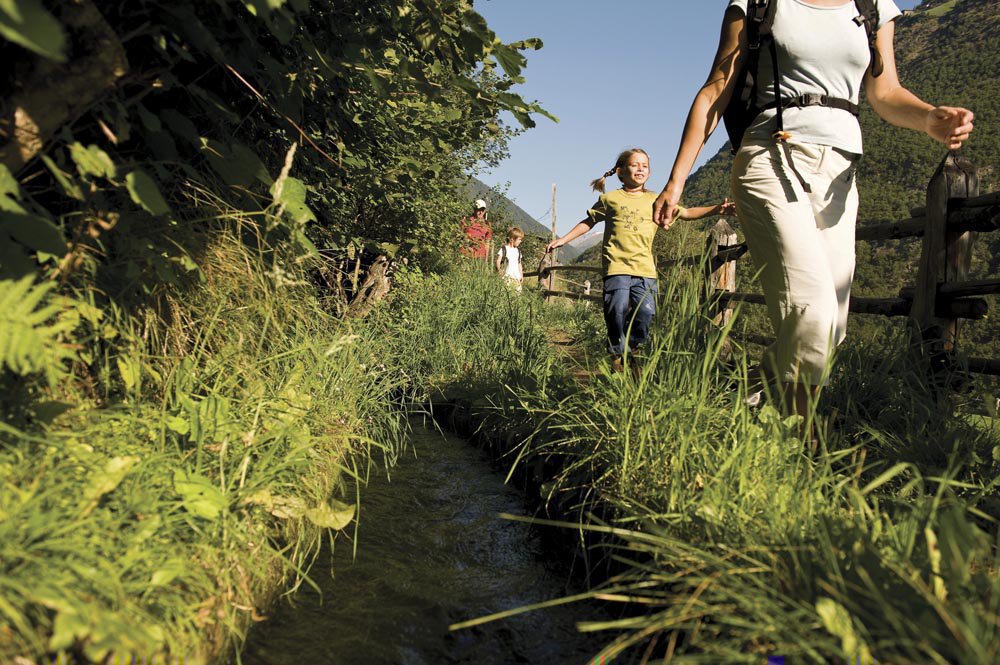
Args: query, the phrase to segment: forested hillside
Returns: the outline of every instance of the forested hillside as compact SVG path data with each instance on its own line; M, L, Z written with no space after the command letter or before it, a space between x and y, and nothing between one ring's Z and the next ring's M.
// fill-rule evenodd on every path
M466 186L470 202L475 199L482 199L488 202L491 217L494 221L494 227L501 231L512 226L520 227L526 234L546 237L550 236L550 229L537 221L527 212L507 197L504 192L490 187L476 178L471 178Z

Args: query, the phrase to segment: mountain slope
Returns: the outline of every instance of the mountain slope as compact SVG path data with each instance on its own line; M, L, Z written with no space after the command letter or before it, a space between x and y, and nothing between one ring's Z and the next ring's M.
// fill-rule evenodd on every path
M549 237L552 231L537 221L529 214L508 198L498 189L492 188L476 178L471 178L465 186L470 202L479 199L484 199L488 204L490 215L496 225L508 227L516 226L529 235Z

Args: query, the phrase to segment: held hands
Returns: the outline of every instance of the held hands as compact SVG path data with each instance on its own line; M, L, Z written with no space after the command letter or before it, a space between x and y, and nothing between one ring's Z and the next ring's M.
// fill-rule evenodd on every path
M719 206L719 210L718 214L722 216L736 216L736 207L735 203L728 198L725 198L723 202Z
M679 210L679 203L683 189L683 183L678 185L670 181L655 201L653 205L653 222L665 230L668 230L677 219Z
M932 138L946 145L950 151L960 148L963 142L968 139L974 127L973 123L974 115L970 110L957 107L939 106L927 112L925 131Z

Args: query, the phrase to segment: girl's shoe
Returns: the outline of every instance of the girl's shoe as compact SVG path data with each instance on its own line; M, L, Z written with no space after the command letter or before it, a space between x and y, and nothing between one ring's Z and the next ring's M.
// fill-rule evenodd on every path
M624 363L622 355L613 355L611 361L611 372L616 373L624 371Z

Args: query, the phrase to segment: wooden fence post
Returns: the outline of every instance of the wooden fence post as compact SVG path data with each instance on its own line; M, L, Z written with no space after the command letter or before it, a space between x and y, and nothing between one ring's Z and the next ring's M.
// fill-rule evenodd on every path
M547 253L543 255L539 263L537 280L539 288L544 291L552 291L554 273L547 268L555 264L551 254ZM544 300L548 302L549 296L544 294Z
M707 244L708 261L705 265L706 275L710 297L722 290L733 294L736 290L736 260L731 258L718 259L719 251L738 246L738 236L728 221L721 219L713 226L708 235ZM728 324L732 317L732 306L728 302L719 306L718 311L714 313L713 324L720 327Z
M938 293L939 285L967 279L971 258L971 249L974 235L972 231L957 232L948 230L949 201L978 195L978 177L975 167L966 159L952 150L945 157L932 177L927 189L926 225L910 317L914 336L923 354L931 360L933 369L940 369L947 364L947 355L953 352L958 333L959 320L944 312L944 299Z

